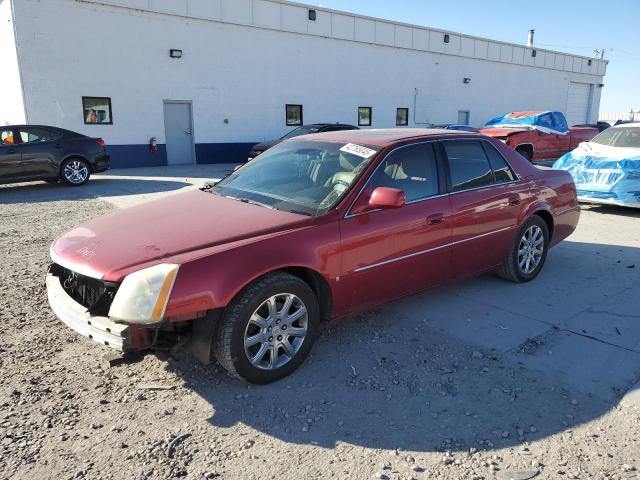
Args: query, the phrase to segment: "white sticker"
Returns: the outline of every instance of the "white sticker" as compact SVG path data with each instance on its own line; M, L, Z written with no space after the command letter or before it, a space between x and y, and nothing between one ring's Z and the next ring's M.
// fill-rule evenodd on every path
M371 149L360 145L349 143L340 148L341 152L352 154L363 158L368 159L377 153L376 150Z

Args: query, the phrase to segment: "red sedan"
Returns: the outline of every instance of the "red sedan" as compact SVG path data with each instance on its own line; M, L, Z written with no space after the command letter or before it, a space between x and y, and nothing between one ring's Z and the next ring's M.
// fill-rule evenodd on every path
M62 321L83 335L122 351L150 348L165 331L191 335L191 348L203 362L215 357L231 374L253 383L269 383L294 371L308 355L321 324L333 319L345 318L426 289L483 272L494 271L515 282L529 282L541 272L549 248L574 232L580 214L572 179L568 172L536 168L502 142L473 133L444 130L399 129L334 132L295 138L278 145L211 187L169 197L95 219L68 232L51 245L52 264L46 281L51 308Z

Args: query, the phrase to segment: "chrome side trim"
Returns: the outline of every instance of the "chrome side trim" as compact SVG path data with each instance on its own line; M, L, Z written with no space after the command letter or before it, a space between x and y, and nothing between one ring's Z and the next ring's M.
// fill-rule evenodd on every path
M55 251L54 246L55 242L50 245L49 253L51 260L55 263L65 268L81 275L99 280L102 280L104 276L102 273L96 271L88 265L80 265L69 262L58 255Z
M357 268L352 271L356 273L392 263L400 261L428 253L444 249L455 245L464 243L495 234L505 231L516 229L514 227L505 227L497 230L479 235L469 238L453 242L436 247L417 252L377 263Z

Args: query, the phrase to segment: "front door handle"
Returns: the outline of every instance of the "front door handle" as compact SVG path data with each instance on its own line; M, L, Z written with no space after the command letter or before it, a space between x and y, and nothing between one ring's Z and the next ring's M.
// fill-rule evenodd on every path
M427 223L430 225L438 225L443 223L445 219L444 215L441 213L436 213L438 214L434 214L427 217Z
M6 153L9 154L15 154L16 152L15 148L11 148L9 149L8 149Z
M520 204L521 202L521 200L520 195L514 195L509 197L508 202L509 206L516 206Z
M60 143L56 143L55 145L54 143L54 148L63 148L64 146L64 144Z

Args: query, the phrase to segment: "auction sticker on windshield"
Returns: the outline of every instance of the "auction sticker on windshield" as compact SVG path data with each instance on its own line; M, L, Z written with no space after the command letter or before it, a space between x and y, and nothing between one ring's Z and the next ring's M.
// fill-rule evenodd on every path
M341 152L352 154L361 157L365 159L369 159L370 158L377 153L376 150L371 149L357 144L349 143L340 148Z

